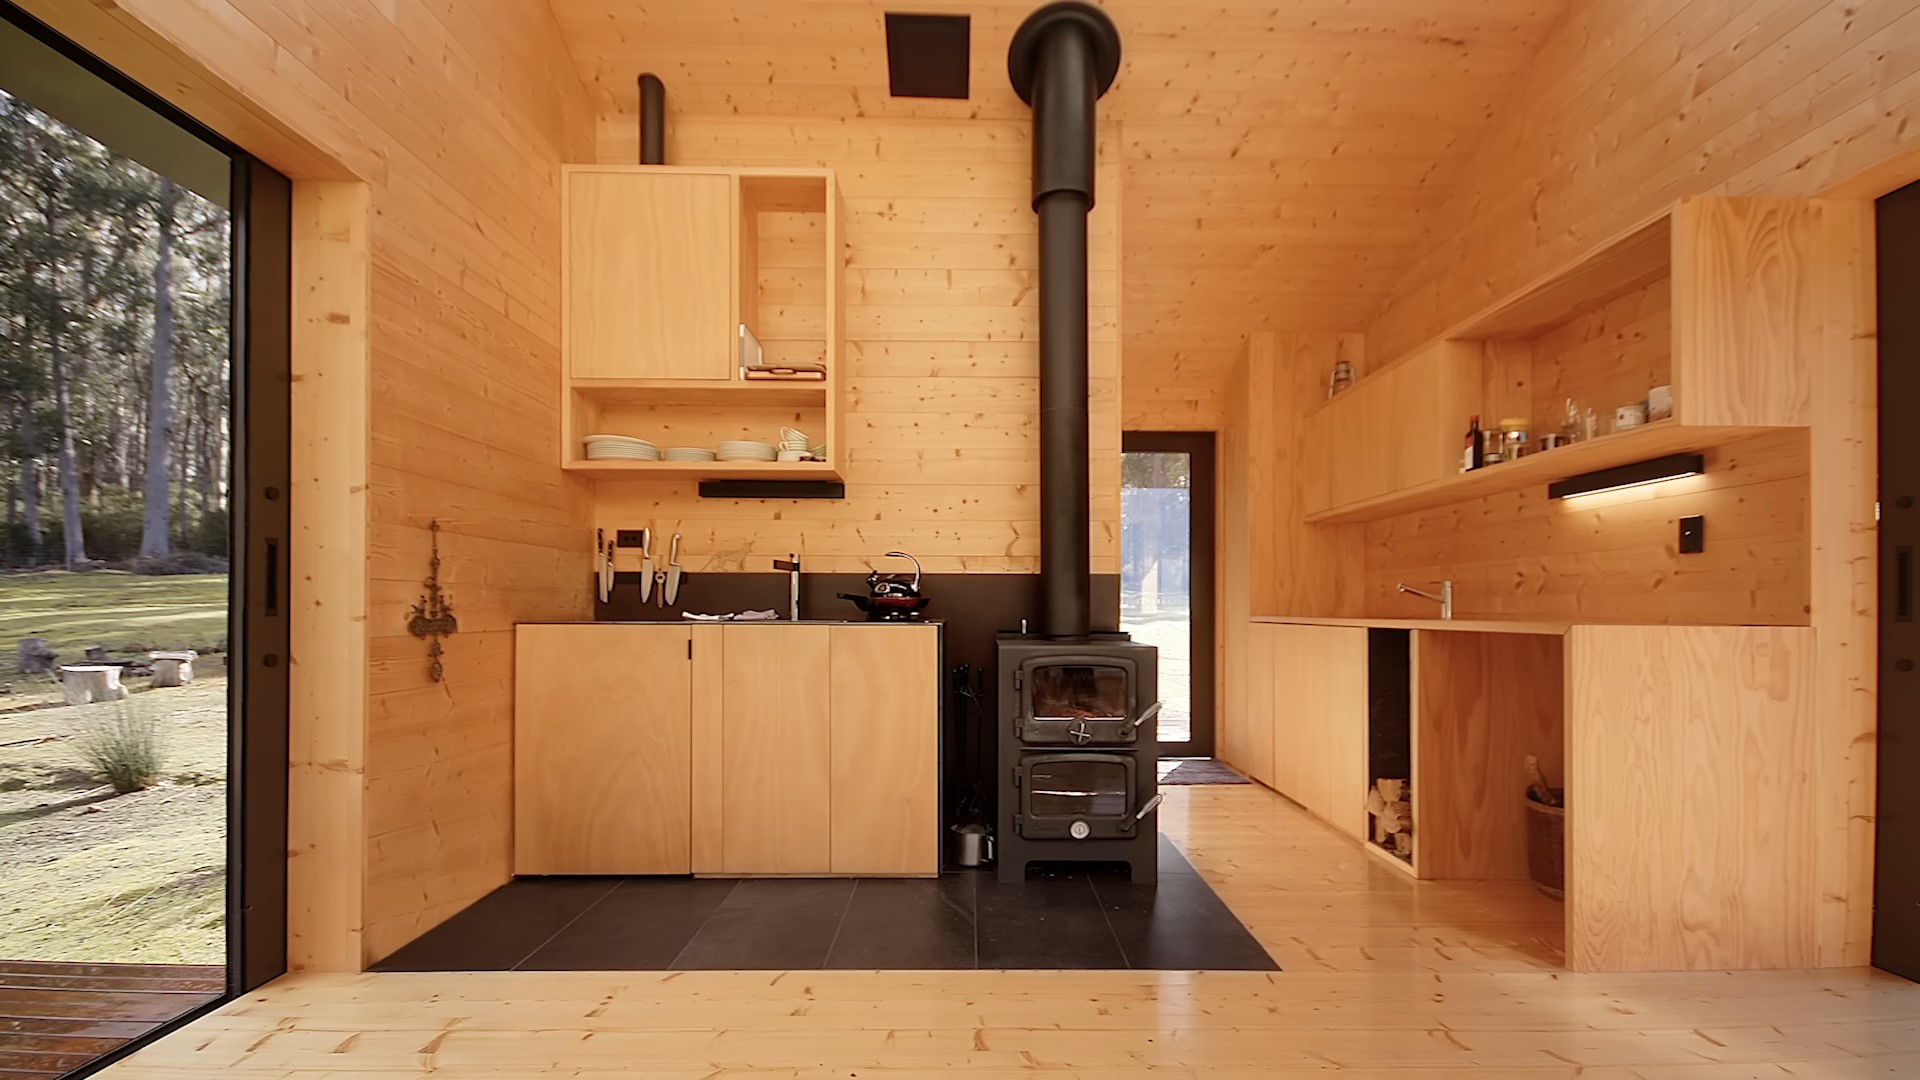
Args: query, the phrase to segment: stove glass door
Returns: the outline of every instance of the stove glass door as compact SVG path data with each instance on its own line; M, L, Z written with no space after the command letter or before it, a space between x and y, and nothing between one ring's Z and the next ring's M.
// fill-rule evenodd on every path
M1032 669L1031 715L1037 719L1095 719L1130 720L1129 670L1122 666L1084 663L1041 664Z
M1032 815L1042 817L1105 818L1120 817L1131 813L1133 779L1129 761L1112 756L1081 755L1051 757L1033 762L1028 766L1029 806Z

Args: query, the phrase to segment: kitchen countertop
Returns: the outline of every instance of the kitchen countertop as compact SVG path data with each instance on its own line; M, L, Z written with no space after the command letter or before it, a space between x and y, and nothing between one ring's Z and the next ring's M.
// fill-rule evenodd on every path
M1572 628L1577 626L1724 625L1720 624L1702 624L1563 620L1407 619L1380 618L1372 619L1269 616L1252 616L1249 621L1256 623L1471 632L1548 635L1563 636ZM1799 628L1807 624L1765 624Z
M645 625L726 626L784 626L807 625L842 626L859 625L910 626L939 626L945 621L931 618L914 621L888 621L870 622L864 619L803 619L796 621L786 619L766 620L713 621L672 618L648 620L567 620L523 621L515 625Z
M1445 630L1467 632L1529 634L1564 636L1574 623L1570 621L1399 619L1384 618L1370 619L1263 616L1254 616L1249 621L1260 623L1418 630Z

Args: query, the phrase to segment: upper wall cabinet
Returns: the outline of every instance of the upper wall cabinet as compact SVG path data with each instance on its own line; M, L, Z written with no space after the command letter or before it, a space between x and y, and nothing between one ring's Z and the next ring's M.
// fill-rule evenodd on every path
M563 468L611 477L681 479L835 479L839 474L843 390L842 209L834 175L830 170L577 165L564 167L564 391ZM586 458L585 439L598 433L642 438L659 447L717 448L730 439L780 445L784 427L806 432L811 446L825 446L824 462L685 462ZM750 364L788 371L749 371Z
M1812 387L1827 329L1835 306L1859 302L1829 287L1858 247L1817 201L1703 197L1691 199L1481 312L1427 347L1381 369L1309 415L1303 456L1311 475L1304 492L1308 522L1365 521L1469 500L1672 453L1703 451L1767 428L1807 426L1812 422ZM1460 470L1468 419L1477 412L1489 427L1517 417L1536 435L1561 430L1569 400L1595 412L1601 435L1464 474ZM1673 415L1612 432L1615 409L1646 399L1654 387L1671 387Z
M566 322L569 372L573 379L729 380L734 377L734 179L723 174L622 171L575 171L568 176Z

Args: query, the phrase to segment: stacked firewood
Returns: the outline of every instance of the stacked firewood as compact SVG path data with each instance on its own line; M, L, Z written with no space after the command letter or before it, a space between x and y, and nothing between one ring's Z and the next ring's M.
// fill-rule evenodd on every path
M1377 778L1369 792L1366 805L1373 822L1373 838L1376 843L1402 857L1411 858L1413 851L1413 819L1410 800L1410 783L1404 778Z

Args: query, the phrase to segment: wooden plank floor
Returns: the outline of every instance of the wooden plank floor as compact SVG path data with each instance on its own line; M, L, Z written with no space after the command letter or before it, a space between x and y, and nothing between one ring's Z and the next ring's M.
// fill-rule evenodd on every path
M1170 788L1162 824L1287 969L1281 973L1093 972L425 973L288 977L175 1034L103 1074L118 1080L224 1077L240 1080L504 1080L508 1078L921 1077L1248 1078L1321 1074L1413 1080L1576 1078L1583 1080L1737 1080L1778 1076L1843 1080L1920 1075L1920 987L1868 970L1781 973L1575 976L1557 969L1559 907L1525 887L1414 884L1263 788Z
M170 965L94 964L0 961L0 1080L54 1077L85 1064L168 1021L221 996L226 973L221 967Z

